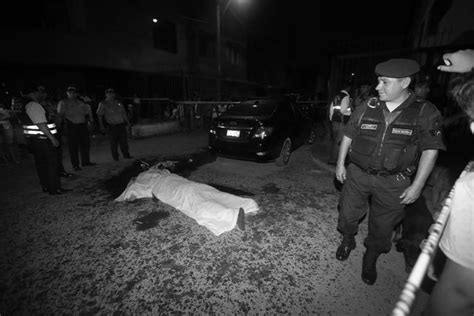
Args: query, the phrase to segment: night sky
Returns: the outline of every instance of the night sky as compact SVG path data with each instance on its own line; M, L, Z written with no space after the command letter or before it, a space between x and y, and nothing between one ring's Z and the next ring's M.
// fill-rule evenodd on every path
M259 25L259 30L271 33L284 26L293 25L312 33L344 34L350 36L357 34L363 35L378 34L398 34L406 32L415 2L411 0L401 0L389 2L373 1L312 1L302 0L298 1L276 0L246 0L238 9L236 4L233 9L238 10L242 17L246 16L251 25Z
M248 0L243 4L234 8L241 16L245 16L252 34L258 33L270 36L280 41L282 45L288 45L295 46L298 55L306 59L315 54L326 53L328 48L327 42L333 40L355 40L359 38L389 35L405 35L410 25L409 21L413 11L415 1L403 0L389 2L373 1L320 1L254 0Z

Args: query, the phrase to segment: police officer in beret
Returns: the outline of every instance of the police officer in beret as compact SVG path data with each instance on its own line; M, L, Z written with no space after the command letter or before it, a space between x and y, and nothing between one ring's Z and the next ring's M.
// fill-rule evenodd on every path
M356 245L354 236L358 233L358 224L370 208L368 219L368 234L364 242L366 249L363 257L362 272L362 280L369 285L374 284L377 278L376 263L380 254L389 252L391 248L391 240L393 229L404 217L404 206L417 200L437 158L438 150L445 150L441 132L441 115L435 106L427 101L419 98L409 88L413 78L420 68L416 61L408 59L391 59L376 65L375 72L378 77L377 91L379 96L370 99L357 108L346 126L338 157L336 177L340 182L344 183L340 199L338 229L343 235L342 241L336 252L336 258L341 261L346 260ZM346 168L344 163L348 154L351 162Z

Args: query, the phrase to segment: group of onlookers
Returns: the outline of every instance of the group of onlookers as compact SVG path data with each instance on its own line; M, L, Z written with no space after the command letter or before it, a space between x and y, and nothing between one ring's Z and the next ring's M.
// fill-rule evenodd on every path
M60 184L59 177L70 177L74 175L66 171L63 164L62 149L63 139L67 142L71 164L74 171L80 171L82 167L95 166L90 157L91 134L98 131L104 135L107 129L110 142L111 155L114 160L119 160L118 147L120 147L123 158L132 158L129 152L127 139L129 122L129 116L125 107L116 97L115 91L110 88L105 90L104 99L98 103L97 108L93 110L92 99L85 95L80 95L76 86L71 85L66 88L66 96L58 101L49 96L46 89L43 85L36 85L23 89L20 96L13 97L3 85L0 107L0 135L3 144L0 158L0 162L21 163L17 157L28 152L34 155L37 172L44 192L52 194L59 194L64 193Z

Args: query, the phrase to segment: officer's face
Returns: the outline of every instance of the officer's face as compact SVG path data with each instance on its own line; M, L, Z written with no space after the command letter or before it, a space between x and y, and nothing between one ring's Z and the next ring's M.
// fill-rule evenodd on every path
M379 99L386 102L395 101L403 95L404 91L408 86L409 81L407 85L406 78L401 79L397 78L382 77L378 77L378 85L375 87L379 95Z
M107 91L105 94L106 98L109 99L114 99L116 95L114 91Z
M77 97L77 92L74 90L68 90L67 93L68 98L73 98Z
M44 101L46 97L46 93L45 92L41 90L37 90L30 94L31 98L38 102L40 102Z

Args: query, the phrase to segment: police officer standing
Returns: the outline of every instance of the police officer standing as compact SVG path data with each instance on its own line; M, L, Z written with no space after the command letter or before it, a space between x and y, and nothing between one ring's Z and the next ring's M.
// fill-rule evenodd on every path
M129 123L126 111L123 105L115 99L116 95L113 89L110 88L105 91L105 99L99 104L97 112L99 124L102 133L105 131L103 120L107 123L111 149L111 153L114 160L119 161L118 146L120 143L120 148L124 158L133 158L129 153L127 134L127 127Z
M55 123L48 121L48 115L46 111L40 104L46 96L44 91L36 87L27 91L27 95L30 100L25 106L22 111L18 116L23 127L23 133L34 156L37 173L44 192L48 192L52 195L62 194L66 191L61 188L58 161L57 149L59 142L56 137L57 131Z
M346 123L348 122L352 112L350 104L351 102L349 91L350 91L350 83L345 83L343 89L337 93L330 105L329 110L329 118L331 125L332 145L331 143L330 156L328 162L328 164L336 165L339 149L340 144L342 140L343 134L343 129Z
M63 150L62 152L63 144L62 140L61 119L57 112L57 108L49 97L44 86L41 85L36 88L44 93L44 99L40 104L45 110L48 115L47 120L52 122L56 124L57 132L55 136L59 141L59 145L57 148L58 163L59 171L61 177L70 177L74 176L74 175L66 171L63 164Z
M378 77L378 98L372 98L356 109L345 129L336 167L336 178L344 183L339 204L338 230L343 234L343 239L336 252L336 258L342 261L347 259L350 253L355 247L355 235L357 234L359 221L366 215L370 203L370 210L368 220L368 235L364 243L366 250L363 257L362 272L362 280L369 285L375 283L377 277L376 262L381 253L387 253L391 248L391 240L393 229L404 218L404 205L412 203L420 196L422 189L436 161L439 149L445 150L441 134L441 116L435 106L427 101L417 98L409 88L413 75L421 69L416 61L408 59L391 59L376 66L375 71ZM346 169L344 163L348 153L351 162Z
M70 158L73 169L77 171L81 170L79 163L79 151L80 153L82 166L92 166L96 164L90 161L90 139L88 126L92 121L92 114L89 106L78 98L77 88L71 86L67 88L67 99L61 100L58 104L58 113L62 121L66 123L67 135Z

